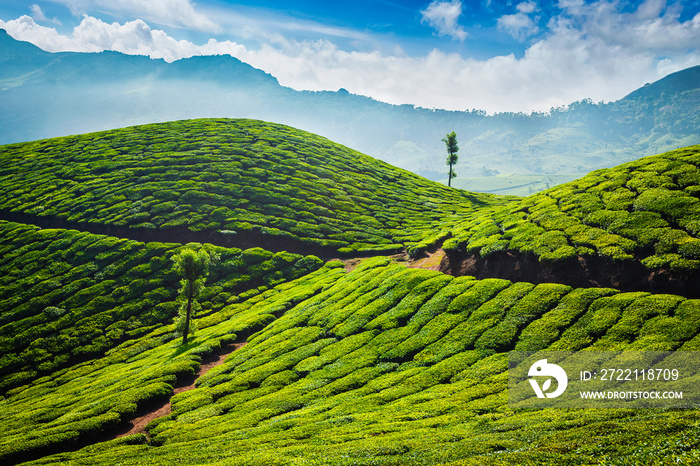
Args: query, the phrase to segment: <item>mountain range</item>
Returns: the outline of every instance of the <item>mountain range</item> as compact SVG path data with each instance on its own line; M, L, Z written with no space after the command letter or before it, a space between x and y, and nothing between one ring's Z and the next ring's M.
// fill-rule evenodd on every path
M700 67L689 68L642 87L616 102L600 103L584 100L544 113L502 113L490 115L478 110L450 111L384 103L340 89L335 92L297 91L281 85L274 77L229 56L198 56L171 62L112 52L90 53L48 53L31 44L14 39L0 29L0 111L4 116L0 131L0 144L12 143L155 122L204 117L254 118L286 124L315 133L437 182L446 180L445 150L441 140L447 132L456 131L461 150L454 187L493 193L525 195L576 178L590 171L700 142Z

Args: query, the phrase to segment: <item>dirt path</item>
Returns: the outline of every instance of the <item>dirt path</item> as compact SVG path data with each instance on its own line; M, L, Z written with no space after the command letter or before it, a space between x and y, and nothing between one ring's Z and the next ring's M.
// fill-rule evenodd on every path
M440 264L445 254L442 248L438 248L434 251L427 251L422 254L420 258L414 259L410 259L407 253L396 254L387 256L396 262L405 264L408 268L419 268L440 271ZM358 257L360 258L344 259L338 259L345 264L345 271L350 272L363 261L371 257Z
M425 252L426 257L422 257L418 259L408 262L408 268L418 268L437 271L440 270L440 264L445 254L443 249L440 248L433 252Z
M163 404L153 406L148 412L136 418L131 421L131 427L128 431L118 434L113 438L118 438L141 433L145 433L145 426L153 420L171 413L171 404L170 399ZM194 379L191 384L174 388L173 394L177 394L186 391L194 389L196 380L214 367L223 363L226 357L234 351L244 346L247 342L233 344L227 347L219 354L210 359L206 359L195 373Z

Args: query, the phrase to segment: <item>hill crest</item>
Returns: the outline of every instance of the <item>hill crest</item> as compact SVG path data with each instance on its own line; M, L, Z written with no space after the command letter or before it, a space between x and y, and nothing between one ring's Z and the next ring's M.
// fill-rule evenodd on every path
M289 248L328 256L359 251L393 253L408 247L415 247L435 236L444 235L447 226L479 208L504 204L509 198L450 189L310 133L285 126L253 120L204 119L148 125L91 134L9 145L0 147L0 209L7 220L41 222L44 226L85 228L96 233L110 234L110 230L140 240L195 240L242 247L263 246L277 251Z
M433 180L445 180L443 136L453 130L457 133L463 155L457 165L456 186L473 191L526 195L565 180L573 180L592 170L681 147L700 143L699 89L678 93L657 93L645 98L632 97L599 105L586 100L553 110L548 114L507 114L487 115L481 111L456 112L386 104L370 98L339 92L296 91L279 85L274 77L229 57L192 57L171 63L113 52L93 53L38 53L34 46L18 60L6 60L0 68L0 113L11 116L0 128L0 144L188 118L233 117L275 121L318 134ZM27 46L7 37L2 52Z

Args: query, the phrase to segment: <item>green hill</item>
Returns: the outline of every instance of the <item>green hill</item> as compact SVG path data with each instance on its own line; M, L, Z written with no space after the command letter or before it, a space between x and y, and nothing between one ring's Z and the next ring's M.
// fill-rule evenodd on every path
M105 351L170 323L177 310L176 298L179 278L174 271L172 256L183 248L181 244L145 243L70 230L47 229L0 221L0 354L0 393L70 365L104 355ZM219 261L208 280L209 286L201 300L200 317L219 312L225 306L251 293L262 292L269 286L300 276L321 266L319 258L286 253L272 253L259 248L244 250L205 245L206 249L218 253Z
M29 43L15 40L0 28L0 113L4 116L0 131L0 145L156 122L205 117L243 117L283 123L318 134L432 180L446 179L445 152L441 139L450 131L456 131L462 152L455 171L464 178L484 177L476 186L500 194L527 194L544 189L552 176L573 175L568 181L594 170L700 142L700 66L695 66L669 75L616 101L595 103L588 98L542 113L527 114L508 112L488 115L482 110L450 111L389 104L342 90L335 92L298 91L280 85L273 77L230 56L197 56L170 62L114 52L88 53L72 52L48 53ZM514 176L514 182L524 174L530 181L509 184L502 178ZM475 180L464 180L472 187Z
M699 461L698 410L648 409L514 409L508 406L508 356L511 351L568 350L700 351L700 300L692 298L700 257L693 256L697 239L700 147L692 147L604 170L528 198L501 198L452 190L391 167L319 137L279 125L245 120L194 120L0 147L0 203L4 217L0 230L0 464L242 464L396 465L411 464L691 464ZM193 238L218 255L195 317L197 332L185 346L173 331L178 279L171 257ZM391 258L365 256L405 249L417 256L442 244L448 253L443 267L454 275L407 267ZM629 270L666 278L679 292L624 291L625 283L607 283ZM223 361L193 383L197 368L236 344L246 342ZM354 258L346 263L298 254L315 250ZM119 437L146 413L154 416L143 432ZM566 283L578 279L570 264L586 264L585 286ZM291 252L224 247L258 242ZM497 277L459 276L471 267ZM169 399L171 412L152 414Z
M371 158L323 138L284 126L250 120L194 120L133 127L99 133L0 146L0 214L11 220L35 222L54 227L68 227L144 240L213 242L225 246L249 247L260 246L273 250L295 249L330 255L360 250L394 252L427 239L478 208L504 203L505 198L452 190Z
M222 310L228 319L202 319L197 339L184 349L162 329L121 347L100 360L47 377L11 394L3 403L0 418L4 459L19 458L113 429L138 411L148 398L168 394L178 375L196 366L198 357L232 332L245 331L249 322L267 319L270 324L247 339L249 343L197 382L197 388L173 397L173 413L149 424L150 442L143 434L95 444L77 452L45 457L35 464L168 464L185 459L190 464L389 464L504 464L583 464L614 463L622 457L647 465L657 460L698 459L697 411L647 410L512 410L506 406L507 350L557 349L697 350L700 327L700 302L677 296L619 292L611 289L573 289L564 285L517 283L495 279L454 278L438 272L408 269L385 258L374 258L347 274L337 261L308 276Z
M662 154L648 157L610 169L598 170L580 179L528 197L501 210L495 215L488 214L474 217L453 231L454 236L444 246L450 258L449 266L454 272L469 273L484 276L507 273L506 268L515 271L514 263L520 263L520 275L511 272L509 279L551 280L579 285L602 285L628 289L642 289L700 295L696 282L700 263L700 146L693 146Z

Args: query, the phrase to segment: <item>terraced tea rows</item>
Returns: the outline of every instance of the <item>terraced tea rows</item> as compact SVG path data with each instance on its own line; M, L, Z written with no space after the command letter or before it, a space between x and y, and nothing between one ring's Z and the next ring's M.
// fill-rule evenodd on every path
M619 166L525 199L499 198L450 190L381 163L319 137L274 124L244 120L194 120L0 147L0 214L46 225L61 225L155 241L149 242L0 220L0 462L42 464L339 464L671 464L699 462L698 411L625 410L511 410L506 403L508 351L515 350L700 350L700 300L691 299L700 273L699 146ZM171 259L190 239L223 244L266 244L278 250L354 255L360 266L347 273L343 263L283 252L199 245L221 257L208 279L196 319L197 334L184 346L174 334L178 278ZM504 273L519 266L517 280L446 275L436 271L409 269L384 257L362 260L357 257L405 249L414 256L443 242L453 272ZM175 386L189 385L201 360L233 342L249 342L197 381L196 388L172 397L172 413L151 422L144 433L108 440L127 430L131 421L171 396ZM611 284L631 270L628 281L646 277L649 287L682 281L679 295L569 285L574 269L595 285Z
M307 464L568 464L615 463L616 457L643 464L697 459L699 413L695 411L621 410L511 410L506 406L507 350L566 349L697 350L700 343L700 301L677 296L619 292L611 289L573 289L564 285L516 283L496 279L480 280L406 268L383 257L366 261L348 275L335 262L309 276L223 310L233 318L204 328L196 343L205 347L246 320L269 316L269 324L248 339L249 343L199 380L196 389L174 397L172 415L150 423L151 445L140 435L91 446L78 452L46 457L35 464L168 464L185 459L192 464ZM124 372L116 381L110 368L85 367L30 388L5 401L4 410L31 422L82 384L105 388L134 380L137 372L142 385L153 384L166 392L174 377L138 372L178 350L173 342L165 342L117 365ZM186 349L178 358L191 364L193 350Z
M660 289L698 296L700 289L695 285L700 263L700 146L693 146L594 172L580 179L531 196L503 209L496 214L476 216L453 230L454 238L447 240L443 246L450 257L452 270L484 276L499 272L514 279L539 280L578 280L573 283L605 284L625 288ZM515 270L517 261L523 276L508 275L508 270ZM545 272L535 263L544 264Z
M168 326L177 312L176 296L180 278L173 270L172 256L184 247L178 244L144 243L68 230L47 230L25 225L0 221L0 388L2 392L81 361L101 356L108 350L124 342L144 335L162 325ZM209 278L209 285L200 300L202 316L217 313L225 306L286 280L298 277L320 267L321 261L317 258L284 253L275 254L261 249L238 250L205 245L208 250L219 254L220 258Z
M275 124L249 120L191 120L150 125L0 147L0 209L5 218L25 222L49 221L54 226L69 225L74 228L105 228L97 232L137 235L141 233L180 242L183 237L226 245L250 245L294 250L335 253L368 250L395 252L435 236L445 235L444 228L478 208L503 203L505 198L452 190L312 134Z
M198 331L186 346L181 346L181 340L174 335L172 325L159 326L144 336L126 341L99 358L54 372L25 386L11 390L0 403L0 459L3 463L16 462L38 457L53 451L69 450L103 438L118 431L152 402L161 400L170 396L173 386L193 375L203 356L215 351L225 344L238 340L275 320L275 316L321 289L341 271L340 263L335 263L336 268L325 267L294 282L286 283L265 291L258 290L240 295L241 303L231 304L213 314L200 314L196 316ZM142 443L143 437L118 439L117 443Z

